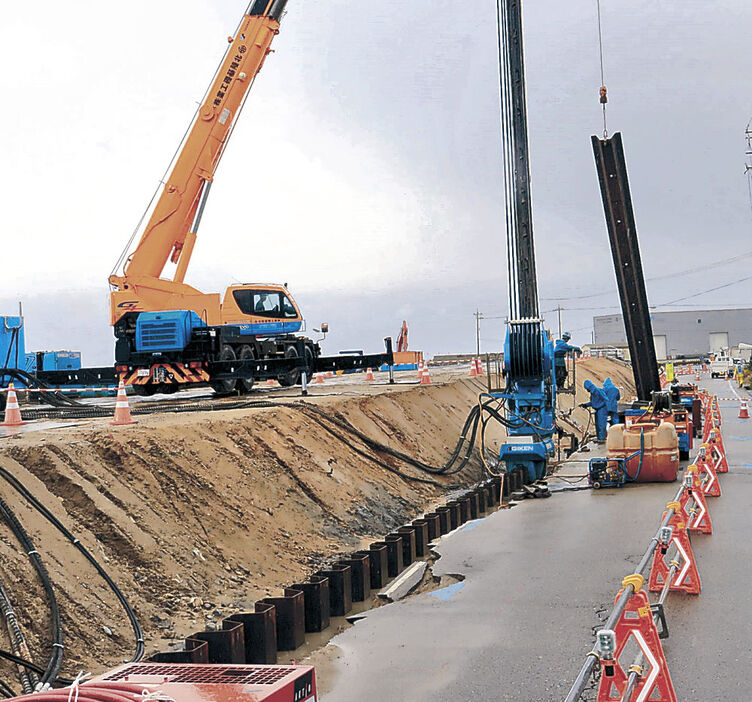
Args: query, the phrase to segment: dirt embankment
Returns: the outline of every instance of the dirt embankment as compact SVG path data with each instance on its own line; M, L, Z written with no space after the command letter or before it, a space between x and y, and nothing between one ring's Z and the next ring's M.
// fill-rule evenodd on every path
M211 413L142 417L136 426L115 429L103 422L5 439L0 446L0 461L70 528L103 564L131 602L145 630L148 656L236 611L247 609L254 601L304 577L335 554L355 548L385 534L439 500L450 484L474 482L480 471L475 461L461 475L436 479L436 485L407 479L374 464L290 406ZM0 494L11 505L35 541L55 585L64 621L66 652L65 673L103 670L124 661L133 649L133 635L114 597L70 544L2 482ZM342 418L371 437L431 464L443 463L481 387L476 381L454 377L445 383L362 396L313 398L319 407ZM37 661L45 661L49 648L47 606L30 564L8 530L0 529L1 578L10 594ZM611 377L620 385L619 365L602 359L583 363L577 379ZM384 461L408 475L425 479L425 474L382 455ZM0 678L15 679L11 669L0 664ZM9 648L1 634L0 647Z

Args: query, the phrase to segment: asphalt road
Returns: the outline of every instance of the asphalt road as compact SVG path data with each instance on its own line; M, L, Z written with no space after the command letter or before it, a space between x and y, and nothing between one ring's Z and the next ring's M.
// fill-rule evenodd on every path
M594 641L593 633L608 614L623 577L633 571L658 526L665 503L674 496L678 486L674 484L632 485L622 489L560 493L547 500L531 500L468 524L441 543L434 575L455 574L465 578L458 586L423 594L375 610L331 642L327 663L319 672L326 702L374 701L457 702L468 700L562 701ZM663 646L677 694L682 702L734 701L751 700L748 667L752 657L752 610L747 599L752 579L752 541L748 536L752 488L752 420L738 420L738 401L721 400L724 436L731 472L721 476L722 497L709 499L714 529L713 536L692 536L702 581L701 596L670 594L666 607L670 637ZM700 383L721 397L734 397L727 382L705 379Z

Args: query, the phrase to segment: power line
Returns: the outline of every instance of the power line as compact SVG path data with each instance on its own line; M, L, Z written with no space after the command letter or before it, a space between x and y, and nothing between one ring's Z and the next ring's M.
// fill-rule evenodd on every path
M748 258L752 256L752 251L748 251L743 253L710 263L676 272L646 278L646 282L651 282L680 277L697 273L704 272L710 269L716 268ZM579 300L590 299L617 292L613 289L602 291L585 295L561 297L547 297L541 299L549 301L556 301Z
M695 293L691 295L676 299L657 306L670 306L682 301L700 296L707 293L712 292L732 286L752 279L752 275L750 275L728 283Z

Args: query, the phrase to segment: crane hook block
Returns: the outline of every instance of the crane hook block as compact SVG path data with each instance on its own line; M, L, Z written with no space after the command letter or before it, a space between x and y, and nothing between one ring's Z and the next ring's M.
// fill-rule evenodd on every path
M599 91L600 95L600 103L605 105L608 101L607 90L606 86L601 86Z

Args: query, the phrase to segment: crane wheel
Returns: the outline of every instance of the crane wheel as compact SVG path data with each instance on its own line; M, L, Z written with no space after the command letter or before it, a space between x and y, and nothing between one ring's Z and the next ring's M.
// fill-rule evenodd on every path
M238 354L238 360L255 360L256 356L253 348L247 344L240 347ZM243 393L248 393L252 390L254 383L254 378L250 377L248 378L242 378L238 380L238 389Z
M148 384L144 385L132 385L133 393L137 396L146 397L153 396L157 390L157 386Z
M210 385L217 395L228 395L234 392L238 381L232 378L231 380L210 380ZM224 344L221 349L218 358L221 361L232 361L237 359L235 352L231 346L227 344Z
M299 370L295 369L279 375L278 374L277 379L281 387L290 387L296 384L300 381L300 374ZM285 358L298 358L297 349L293 346L288 346L284 353Z

